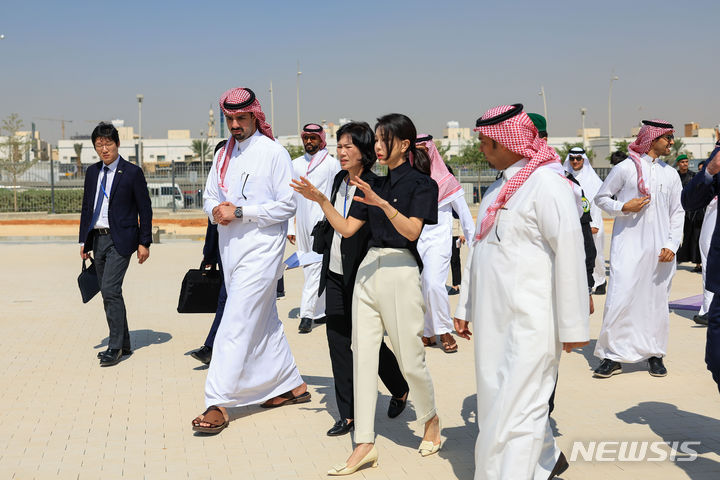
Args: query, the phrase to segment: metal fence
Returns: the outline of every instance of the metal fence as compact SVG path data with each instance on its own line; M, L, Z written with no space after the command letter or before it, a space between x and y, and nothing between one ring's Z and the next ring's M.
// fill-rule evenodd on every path
M6 172L0 172L0 212L25 212L80 213L83 193L84 173L77 174L75 165L40 162L14 178ZM145 169L145 173L153 209L178 211L202 208L202 195L208 170L211 166L211 162L173 163L165 165L155 165ZM455 167L455 172L465 191L465 198L468 204L478 203L487 187L496 179L498 172L492 169L479 169L475 167ZM596 171L602 180L608 175L610 168L597 168ZM91 165L83 165L83 171Z
M0 172L0 213L15 212L79 213L81 209L84 180L84 172L90 164L83 165L83 171L78 174L76 165L41 162L14 177L7 172ZM212 163L207 162L203 165L197 162L178 164L171 163L167 166L155 166L145 169L147 183L153 209L186 210L202 208L202 191L204 187L206 174Z

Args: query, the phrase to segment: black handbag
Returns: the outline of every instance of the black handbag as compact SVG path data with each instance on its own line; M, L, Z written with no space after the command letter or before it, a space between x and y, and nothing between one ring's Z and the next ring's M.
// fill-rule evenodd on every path
M215 313L217 309L219 295L223 280L222 277L222 272L216 269L214 264L211 269L204 269L201 264L201 269L191 269L186 273L182 282L177 309L178 313Z
M78 278L78 284L82 298L83 303L87 303L100 291L100 287L94 262L93 257L88 257L91 263L89 267L86 266L86 260L83 258L82 266L82 270Z
M332 240L332 234L333 230L332 226L328 220L325 217L324 219L316 223L312 230L311 235L313 238L312 250L316 253L323 255L327 249L330 248Z

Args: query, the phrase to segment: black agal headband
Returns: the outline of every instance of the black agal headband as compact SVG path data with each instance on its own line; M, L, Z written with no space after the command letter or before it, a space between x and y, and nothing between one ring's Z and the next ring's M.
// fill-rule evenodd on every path
M241 103L232 103L225 101L223 104L224 108L228 110L237 110L245 108L251 105L255 101L256 97L254 93L251 89L247 88L242 89L249 93L249 98Z
M659 128L674 129L673 125L668 123L664 123L647 120L642 120L642 124Z
M483 126L486 126L498 124L515 116L519 114L523 111L523 105L519 103L513 104L511 109L507 111L493 117L484 119L482 117L476 120L476 128Z

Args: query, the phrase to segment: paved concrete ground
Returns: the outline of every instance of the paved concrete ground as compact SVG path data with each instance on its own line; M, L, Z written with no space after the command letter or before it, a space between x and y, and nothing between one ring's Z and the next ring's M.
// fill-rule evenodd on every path
M5 274L0 277L0 356L4 366L0 378L0 478L147 479L320 479L331 465L343 462L351 448L351 437L330 438L324 434L337 417L324 326L317 326L310 335L297 335L297 316L302 278L299 269L286 272L286 296L277 303L293 353L313 396L312 403L266 411L257 407L235 409L230 427L217 437L193 436L189 421L203 410L203 387L207 369L187 354L203 343L212 315L178 315L175 310L180 283L185 271L201 262L201 242L179 241L153 245L149 261L142 266L133 261L126 277L124 291L135 354L111 368L99 368L95 354L107 344L107 329L99 296L83 306L75 282L81 266L76 243L1 243L0 256ZM650 378L645 365L627 366L623 374L607 380L591 379L591 371L598 363L590 346L577 353L563 354L554 417L560 445L569 457L574 441L702 442L691 446L699 455L695 461L651 461L629 462L576 460L563 479L720 479L720 396L703 363L705 328L695 326L688 313L671 313L671 334L667 362L668 378ZM447 356L440 348L427 349L427 359L435 384L437 402L447 440L440 454L422 459L416 451L421 435L411 408L392 421L385 416L389 393L381 388L376 421L379 468L363 470L352 477L371 479L472 479L475 427L474 364L472 345L461 339L459 353ZM673 283L672 299L700 293L700 276L681 267ZM591 319L591 335L595 339L600 328L604 297L596 297L596 312Z

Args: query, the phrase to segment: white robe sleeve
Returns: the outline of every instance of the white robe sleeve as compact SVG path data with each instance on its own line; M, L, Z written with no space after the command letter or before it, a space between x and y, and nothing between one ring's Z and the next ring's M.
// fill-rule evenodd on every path
M468 241L469 250L465 266L464 265L461 282L460 294L454 317L460 320L464 320L468 319L467 311L468 311L470 297L469 293L471 286L471 267L474 243L469 240Z
M561 184L553 190L536 207L538 228L543 238L554 252L554 289L558 336L560 342L581 342L589 340L589 299L586 280L584 242L574 203L573 194L568 190L563 190Z
M667 242L664 242L663 248L666 248L676 253L683 239L683 235L685 212L682 206L681 201L682 185L679 175L671 181L670 194L668 198L669 204L670 226Z
M210 169L206 182L205 189L203 193L203 209L208 216L211 223L216 224L213 218L212 210L223 201L220 196L220 190L218 182L218 177L216 165L217 161L217 154L216 154Z
M468 244L472 240L475 230L475 224L467 204L463 196L459 196L451 202L452 208L458 215L463 232L464 235Z
M594 203L601 209L612 216L626 215L622 210L624 203L610 198L617 194L623 187L625 183L624 172L619 165L612 169L605 180L594 198Z
M274 194L274 200L263 204L255 205L247 205L243 207L242 223L257 223L260 228L266 227L286 221L294 216L296 209L296 205L294 197L294 191L290 185L293 177L293 167L287 151L284 148L277 151L273 159L273 168L272 175L270 180Z
M603 222L602 211L596 203L593 200L590 204L590 210L591 220L590 224L591 228L596 228L601 231L604 227Z

